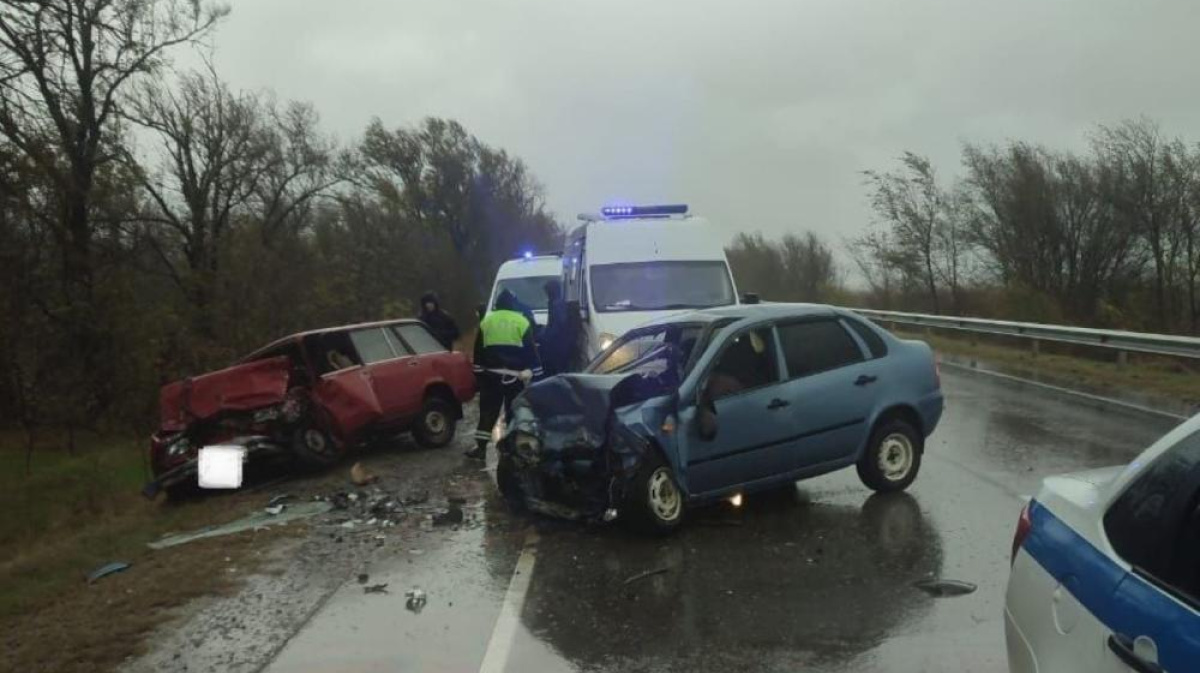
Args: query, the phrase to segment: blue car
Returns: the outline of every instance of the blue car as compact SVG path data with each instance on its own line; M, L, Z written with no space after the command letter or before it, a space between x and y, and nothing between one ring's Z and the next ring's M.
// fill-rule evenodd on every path
M497 482L503 497L515 508L575 519L626 519L654 532L669 532L682 524L687 507L769 488L853 466L866 486L880 492L906 489L918 475L924 443L941 418L943 398L934 354L926 343L901 340L845 309L808 304L762 304L735 306L676 314L630 331L597 356L584 373L560 375L530 386L513 404L512 416L500 444Z

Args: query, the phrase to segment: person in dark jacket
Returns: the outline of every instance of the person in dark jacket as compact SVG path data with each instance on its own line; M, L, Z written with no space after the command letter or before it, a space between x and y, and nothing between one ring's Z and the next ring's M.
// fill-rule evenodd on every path
M480 404L479 421L476 432L476 448L466 453L469 458L484 459L491 434L502 410L507 414L512 401L533 378L541 378L543 373L535 342L533 323L520 311L515 298L509 291L505 290L497 298L495 308L484 317L480 324L474 347L474 366L479 390Z
M546 282L544 287L547 298L547 324L538 337L539 352L546 375L550 376L569 371L568 366L570 356L571 340L569 336L570 327L567 314L567 305L562 296L561 283L556 278Z
M419 319L427 325L435 338L448 350L453 350L454 342L460 337L460 331L453 317L441 308L437 295L431 291L421 297L421 310Z

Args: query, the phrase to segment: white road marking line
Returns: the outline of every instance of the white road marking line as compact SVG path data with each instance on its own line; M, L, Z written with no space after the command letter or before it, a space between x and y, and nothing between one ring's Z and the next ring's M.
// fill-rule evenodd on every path
M536 531L530 530L526 536L524 546L518 559L499 615L497 619L484 656L479 669L480 673L503 673L508 661L531 580L536 560L538 537Z

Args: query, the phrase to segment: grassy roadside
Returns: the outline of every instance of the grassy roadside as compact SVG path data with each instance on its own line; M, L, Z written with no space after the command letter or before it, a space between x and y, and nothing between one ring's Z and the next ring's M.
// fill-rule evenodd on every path
M0 670L107 670L138 649L141 638L165 617L165 611L197 596L228 590L238 575L218 571L232 566L248 571L262 552L253 545L256 537L282 534L275 531L249 534L152 553L144 544L166 532L192 529L234 519L262 505L262 495L232 494L178 505L142 499L144 442L127 438L81 437L75 456L63 449L61 438L48 436L36 446L30 470L26 473L23 435L0 433L0 596ZM112 560L132 563L128 570L88 586L85 574Z
M1125 392L1132 392L1179 403L1188 407L1200 406L1200 363L1191 363L1178 359L1130 354L1128 362L1123 368L1115 364L1115 355L1106 360L1092 359L1096 349L1088 349L1075 353L1052 344L1042 343L1041 352L1035 355L1028 345L1002 343L980 339L973 342L966 336L951 336L935 331L931 333L897 330L898 337L926 340L936 351L985 362L1013 375L1031 378L1048 376L1071 387L1089 391L1119 395Z

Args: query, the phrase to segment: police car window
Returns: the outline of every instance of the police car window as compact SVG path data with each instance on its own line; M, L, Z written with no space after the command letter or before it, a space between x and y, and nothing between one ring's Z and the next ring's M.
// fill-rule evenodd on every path
M883 339L873 327L869 326L863 321L851 318L842 318L843 322L860 337L867 346L872 358L879 358L884 357L887 353L887 346Z
M507 290L511 293L523 304L533 310L545 310L548 304L548 300L545 289L547 283L558 278L558 276L537 276L505 279L498 282L492 308L495 309L495 300L503 291Z
M361 359L364 363L368 364L394 358L397 356L394 352L381 328L370 328L372 329L359 330L351 333L351 340Z
M841 325L835 320L819 320L780 325L779 332L789 377L794 378L811 375L849 365L864 360L861 349Z
M1186 536L1188 523L1195 514L1197 493L1200 486L1200 431L1187 437L1164 453L1129 485L1104 516L1104 526L1111 544L1121 558L1159 580L1171 585L1194 583L1194 574L1189 580L1186 572L1175 567L1174 558Z
M415 324L394 325L393 329L408 346L417 354L425 354L442 352L446 350L428 331L424 326Z

